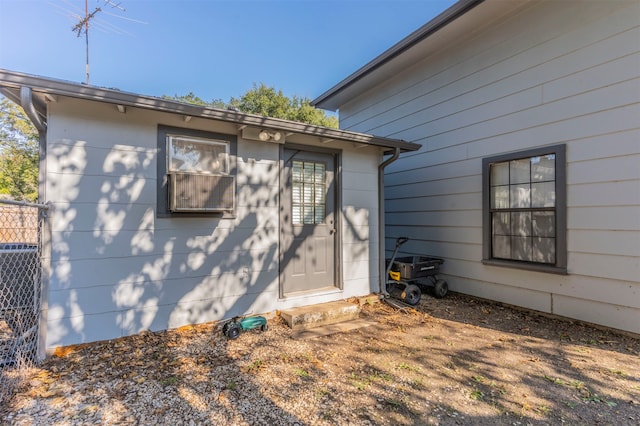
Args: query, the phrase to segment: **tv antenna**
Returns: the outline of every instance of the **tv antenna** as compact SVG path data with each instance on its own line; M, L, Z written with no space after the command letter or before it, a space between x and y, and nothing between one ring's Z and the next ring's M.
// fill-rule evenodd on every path
M84 33L85 37L86 62L85 66L86 76L86 84L90 85L89 54L89 23L98 13L102 11L101 7L97 7L89 14L88 0L85 0L85 15L72 27L72 31L76 33L78 38ZM106 6L123 11L126 10L121 6L121 2L117 4L110 0L104 0L104 6Z

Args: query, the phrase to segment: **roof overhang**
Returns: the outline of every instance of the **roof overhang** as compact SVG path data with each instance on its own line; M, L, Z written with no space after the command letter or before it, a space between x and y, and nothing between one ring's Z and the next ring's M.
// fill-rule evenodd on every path
M313 106L328 110L335 111L353 99L396 75L420 61L450 46L457 41L491 22L527 2L529 0L513 0L505 1L483 0L460 0L427 23L391 47L311 102Z
M403 151L414 151L419 149L421 145L397 139L379 137L367 134L336 129L319 126L223 109L199 106L161 98L120 91L120 90L87 85L0 69L0 92L14 101L19 101L21 88L29 87L33 93L35 109L46 118L46 103L60 96L106 103L113 104L122 108L132 107L221 121L235 124L239 126L257 126L281 130L285 132L319 137L325 140L331 140L349 142Z

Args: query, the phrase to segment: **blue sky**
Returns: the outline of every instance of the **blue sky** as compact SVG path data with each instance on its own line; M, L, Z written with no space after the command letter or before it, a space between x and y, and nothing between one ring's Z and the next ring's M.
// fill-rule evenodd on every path
M238 98L256 83L263 83L281 90L288 96L315 98L369 61L453 4L455 0L335 0L261 0L110 0L125 10L109 7L104 0L88 0L89 12L102 7L90 24L89 33L90 83L94 85L154 96L194 93L205 100ZM0 68L77 82L85 82L85 39L72 32L72 28L85 13L85 0L0 0Z

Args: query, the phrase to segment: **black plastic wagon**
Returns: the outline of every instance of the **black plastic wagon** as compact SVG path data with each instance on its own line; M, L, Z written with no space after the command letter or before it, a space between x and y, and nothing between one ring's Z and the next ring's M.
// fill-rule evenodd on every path
M387 260L387 291L390 295L411 305L415 305L419 303L421 296L421 290L432 286L435 298L444 298L448 292L448 283L444 280L437 277L440 270L440 266L444 263L443 259L434 257L417 255L396 258L396 254L400 246L410 240L405 237L397 238L396 245L392 258Z

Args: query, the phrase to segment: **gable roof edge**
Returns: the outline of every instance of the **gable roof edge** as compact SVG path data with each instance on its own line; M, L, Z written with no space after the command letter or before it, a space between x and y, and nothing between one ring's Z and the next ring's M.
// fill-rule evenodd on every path
M332 100L342 91L373 72L381 66L389 62L420 42L474 8L486 0L460 0L418 29L385 51L318 97L311 101L311 105L317 107L329 110L335 111L340 107Z

